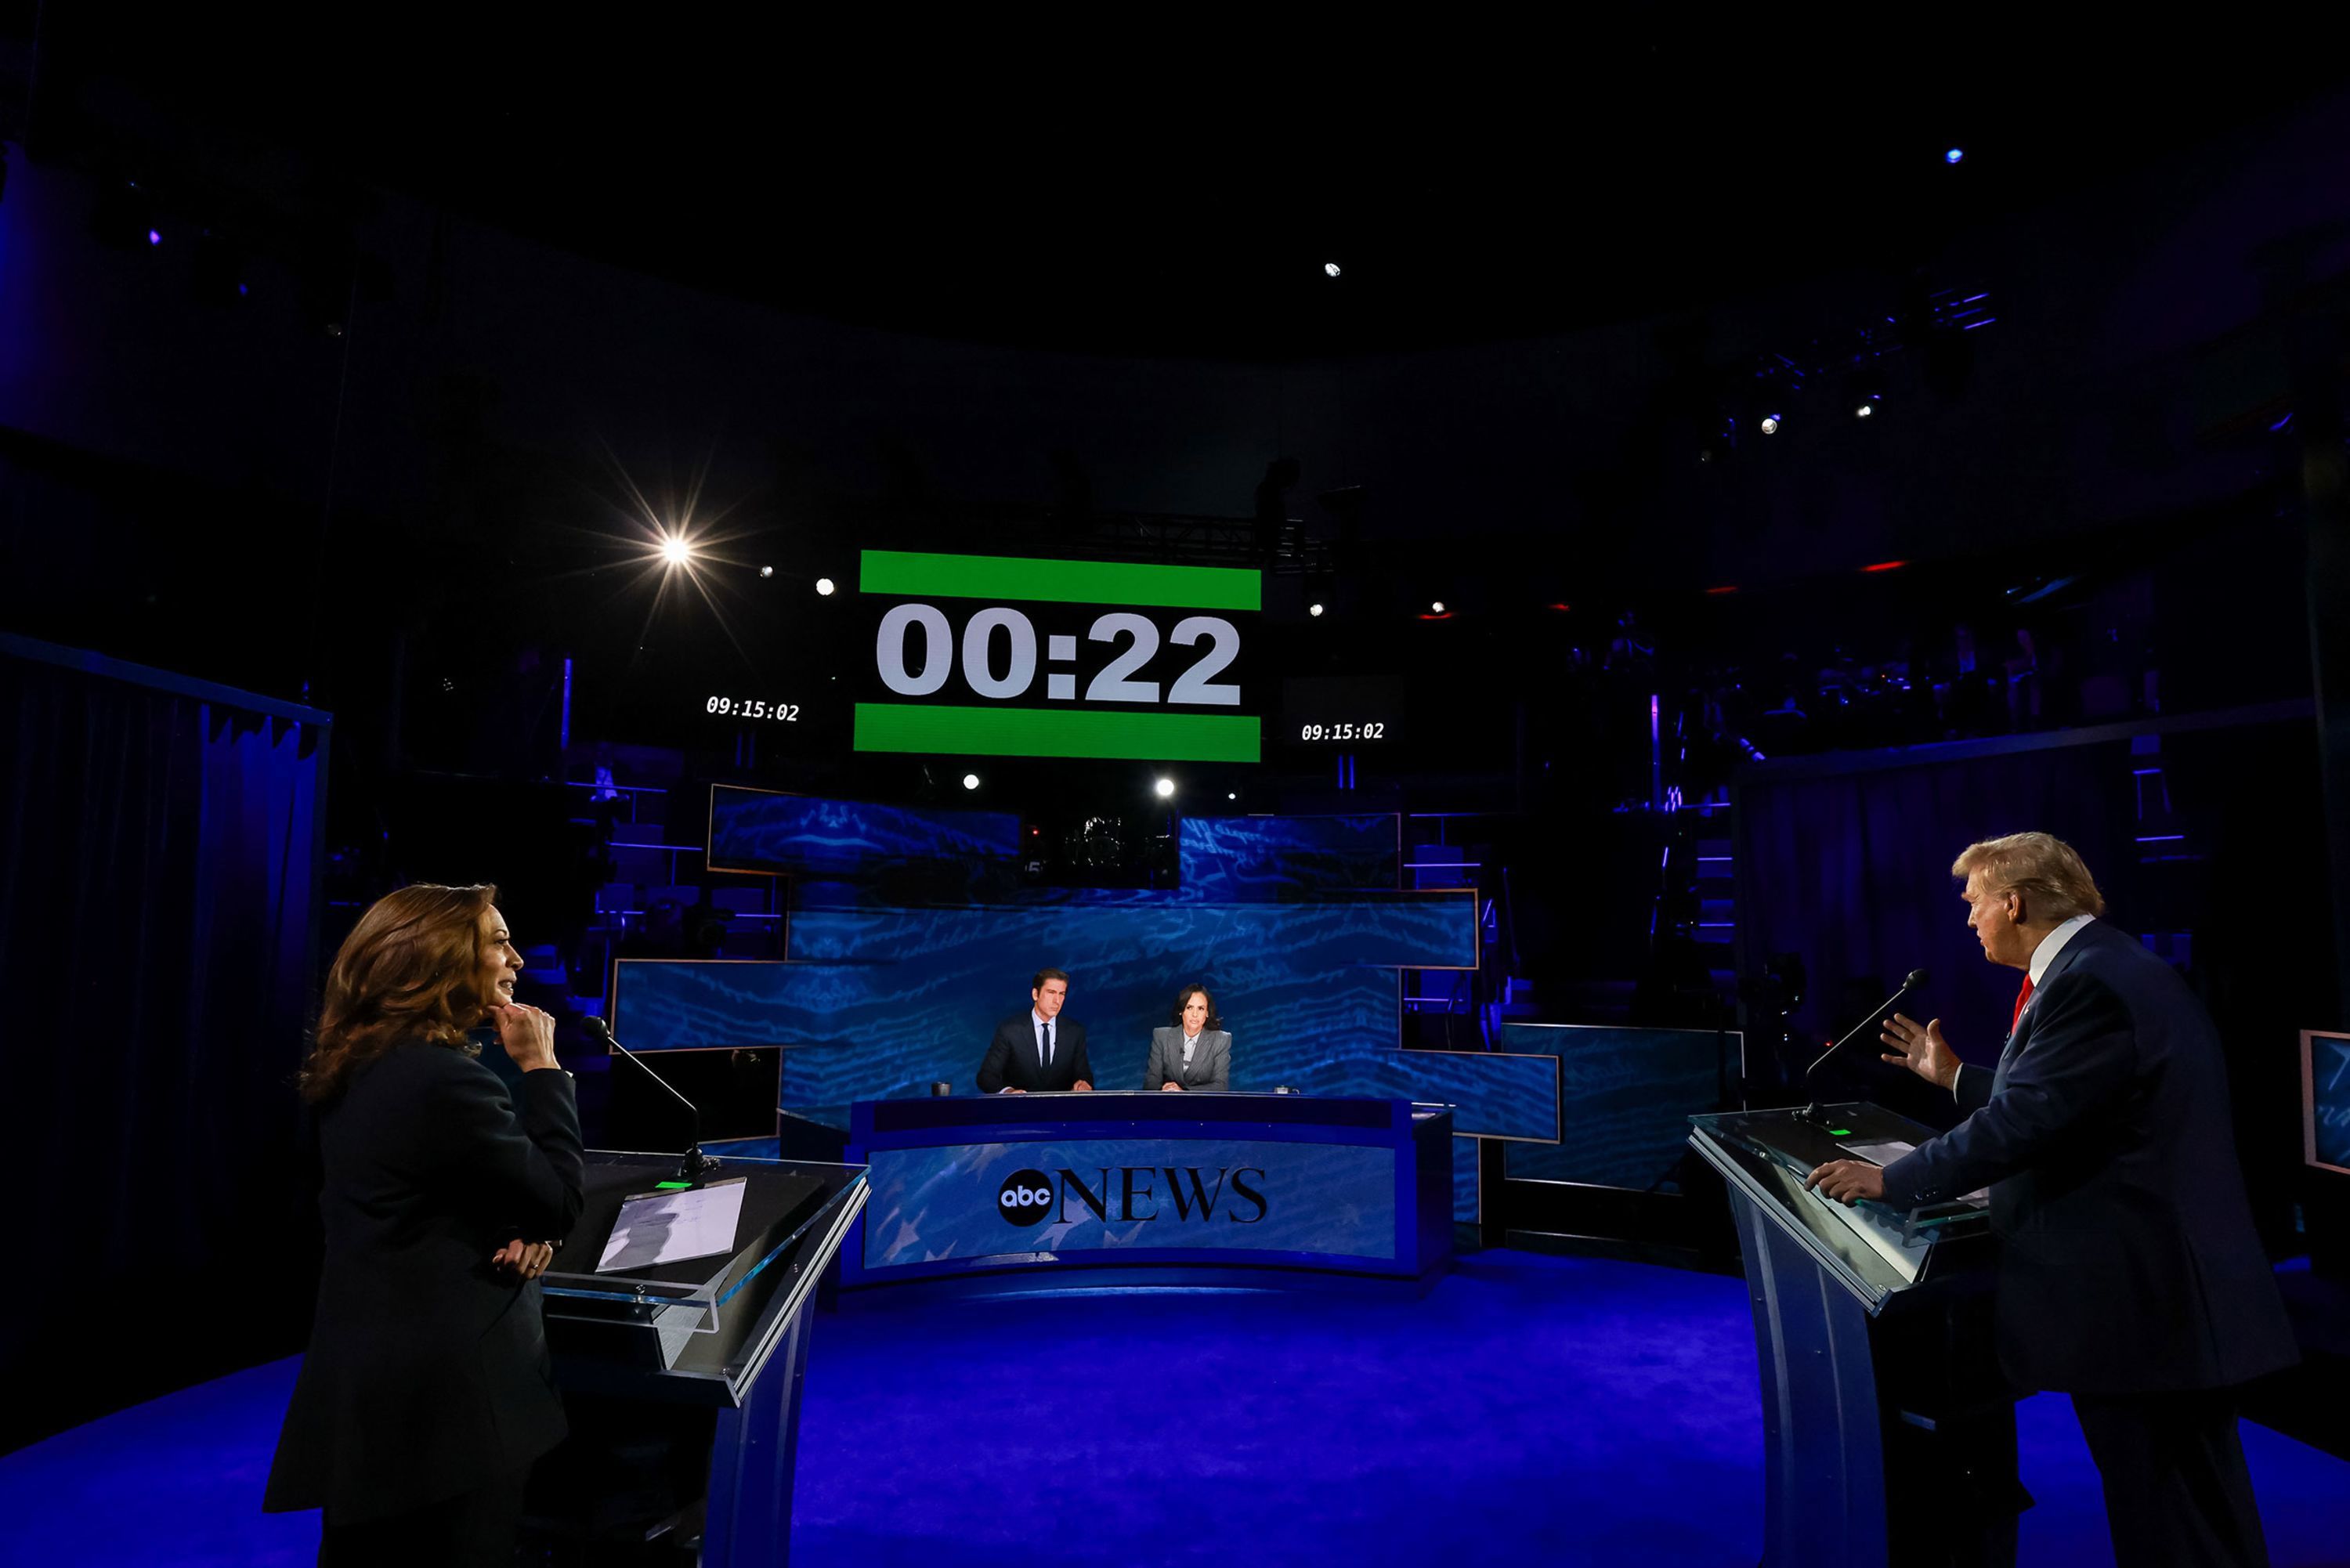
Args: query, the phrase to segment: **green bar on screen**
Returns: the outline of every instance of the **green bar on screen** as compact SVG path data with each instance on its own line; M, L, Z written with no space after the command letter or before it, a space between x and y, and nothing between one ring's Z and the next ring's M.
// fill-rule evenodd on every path
M1261 574L1252 569L868 550L861 552L859 587L863 593L917 597L961 597L1253 611L1262 609Z
M1255 715L1115 711L858 702L854 711L854 751L869 752L1254 763L1260 760L1261 725Z

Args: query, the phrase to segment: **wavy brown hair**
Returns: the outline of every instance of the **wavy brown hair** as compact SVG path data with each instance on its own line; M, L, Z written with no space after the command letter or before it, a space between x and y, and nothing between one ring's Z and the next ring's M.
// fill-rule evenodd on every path
M453 887L418 883L388 894L368 909L341 946L328 975L315 1044L297 1081L303 1098L317 1104L338 1096L354 1073L403 1041L417 1040L470 1053L476 1049L464 1039L488 1003L473 988L480 965L480 920L498 897L494 885Z

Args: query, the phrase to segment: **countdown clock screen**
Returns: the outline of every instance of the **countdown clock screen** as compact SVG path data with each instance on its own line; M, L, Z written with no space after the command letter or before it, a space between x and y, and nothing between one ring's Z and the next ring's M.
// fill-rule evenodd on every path
M883 551L861 552L859 590L873 657L854 716L854 748L868 752L1255 763L1261 753L1261 721L1247 657L1262 612L1260 575L1249 569Z

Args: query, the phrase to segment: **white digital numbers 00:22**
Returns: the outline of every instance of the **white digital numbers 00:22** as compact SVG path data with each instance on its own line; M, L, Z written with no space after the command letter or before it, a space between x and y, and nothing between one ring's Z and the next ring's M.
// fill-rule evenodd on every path
M1037 630L1026 613L1002 606L978 610L964 626L959 644L945 614L933 605L912 603L893 607L881 618L876 646L878 674L889 691L905 697L926 697L941 691L959 665L965 685L979 697L1003 702L1026 695L1034 683L1039 663ZM1160 630L1149 618L1133 612L1108 612L1092 620L1087 641L1122 646L1087 684L1082 698L1087 702L1184 704L1237 708L1243 700L1240 685L1212 680L1232 663L1240 650L1240 633L1231 620L1201 614L1181 618L1167 634L1169 642L1206 648L1162 692L1159 681L1135 678L1159 650ZM1045 662L1076 664L1079 639L1074 635L1051 635L1045 639ZM1077 675L1073 671L1050 671L1044 694L1050 701L1077 701Z

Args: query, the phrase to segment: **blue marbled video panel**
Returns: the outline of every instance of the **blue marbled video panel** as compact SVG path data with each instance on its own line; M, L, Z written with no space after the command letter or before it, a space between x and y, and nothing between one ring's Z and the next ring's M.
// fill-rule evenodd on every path
M867 1272L958 1259L1010 1259L1107 1251L1230 1251L1392 1261L1397 1257L1397 1149L1387 1147L1220 1138L1216 1139L1098 1139L982 1144L868 1151L871 1198L863 1218L862 1263Z
M1217 984L1202 967L1233 978L1277 971L1296 975L1355 967L1474 967L1477 954L1476 902L1473 893L1362 895L1342 900L1293 905L1204 905L1183 902L803 911L793 914L786 937L791 958L818 961L881 959L969 971L999 989L1014 976L1022 996L1035 968L1047 964L1070 971L1072 1003L1087 984L1126 986L1134 964L1154 966L1170 1007L1176 987L1188 981ZM971 969L970 960L983 953L989 961L984 970Z
M1355 1054L1327 1065L1346 1075L1347 1095L1453 1106L1455 1134L1551 1141L1558 1136L1560 1120L1559 1064L1553 1056L1421 1050L1387 1050L1367 1054Z
M1482 1145L1478 1138L1455 1136L1452 1140L1453 1197L1453 1217L1456 1223L1473 1224L1480 1220L1479 1167Z
M2311 1038L2311 1153L2317 1162L2350 1170L2350 1040L2319 1036Z
M708 861L712 867L819 877L851 877L911 862L1008 860L1019 852L1019 822L1014 814L900 807L761 791L713 784L710 807Z
M1214 991L1233 1033L1232 1088L1262 1091L1285 1085L1314 1094L1357 1094L1355 1062L1393 1053L1401 1012L1396 977L1389 970L1353 969L1305 977L1266 974L1262 986L1225 985ZM851 1103L926 1094L933 1082L950 1083L957 1093L974 1093L976 1073L997 1021L1028 1002L1024 990L1011 1002L983 993L895 1019L885 1001L871 1012L874 1033L865 1038L785 1052L781 1065L780 1098L785 1110L824 1125L846 1128ZM1150 1027L1162 1021L1172 998L1153 983L1121 998L1097 986L1074 994L1066 1015L1087 1023L1088 1054L1098 1090L1143 1090Z
M1184 898L1211 903L1282 902L1340 890L1399 888L1401 860L1400 818L1394 814L1326 816L1183 818L1179 828L1180 882Z
M1506 1152L1507 1175L1645 1190L1679 1190L1673 1175L1685 1151L1690 1116L1719 1109L1725 1082L1736 1079L1742 1038L1738 1032L1511 1023L1503 1026L1503 1044L1511 1051L1551 1052L1559 1058L1565 1122L1556 1146L1513 1144Z

